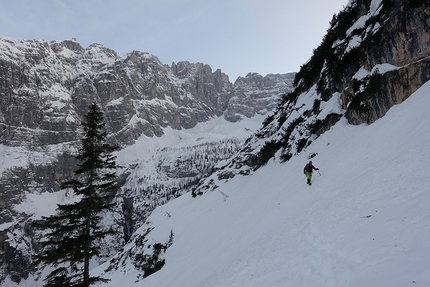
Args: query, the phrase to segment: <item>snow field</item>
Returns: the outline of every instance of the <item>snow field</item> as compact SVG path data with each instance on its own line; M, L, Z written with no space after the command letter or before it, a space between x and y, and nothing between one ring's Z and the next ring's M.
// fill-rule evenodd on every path
M156 227L147 237L163 243L172 229L175 235L174 242L165 255L166 265L162 270L141 281L134 282L139 271L128 268L126 277L118 273L107 274L112 280L107 286L217 286L273 286L382 287L429 286L430 282L430 248L427 243L430 236L430 182L426 169L430 162L429 141L430 114L426 111L430 105L430 81L402 104L394 107L381 119L371 125L351 126L342 120L319 138L301 154L284 164L273 160L250 176L237 176L227 182L218 182L219 189L194 198L187 194L155 210L148 220ZM311 160L320 169L321 177L316 171L311 188L306 185L303 168L311 153L319 154Z

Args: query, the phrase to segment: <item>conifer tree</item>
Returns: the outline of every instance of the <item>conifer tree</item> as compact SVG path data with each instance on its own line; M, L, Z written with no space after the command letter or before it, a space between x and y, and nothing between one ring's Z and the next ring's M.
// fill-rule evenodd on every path
M89 108L89 112L85 117L87 121L82 123L83 131L82 145L77 156L79 162L73 179L62 184L62 189L72 190L77 201L70 204L58 204L57 213L48 217L43 217L43 220L35 225L48 229L47 233L41 243L41 253L36 256L36 262L46 266L53 266L53 271L45 278L46 286L78 286L87 287L98 282L107 282L108 280L101 277L90 277L90 259L100 254L100 240L109 234L114 234L113 230L104 228L101 224L103 214L114 206L113 199L116 186L116 176L115 171L118 167L112 154L116 148L106 142L107 134L104 129L105 125L102 112L97 104L93 103Z

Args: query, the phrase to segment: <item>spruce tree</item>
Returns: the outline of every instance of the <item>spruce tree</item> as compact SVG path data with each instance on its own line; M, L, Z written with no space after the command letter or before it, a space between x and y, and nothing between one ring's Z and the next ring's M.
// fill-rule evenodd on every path
M115 171L118 167L115 162L115 157L111 153L117 149L106 142L107 135L102 111L97 104L93 103L89 108L88 113L85 117L87 121L82 123L83 129L83 136L79 153L76 157L79 162L72 180L62 183L61 188L72 191L78 200L70 204L59 204L55 215L45 217L36 225L47 229L47 233L40 243L41 253L36 256L36 262L44 266L52 266L53 270L45 279L46 286L78 286L87 287L98 282L107 282L108 280L101 277L90 277L90 259L100 254L100 241L106 236L115 232L111 229L106 230L102 225L103 214L114 206L113 199L116 186L116 176Z

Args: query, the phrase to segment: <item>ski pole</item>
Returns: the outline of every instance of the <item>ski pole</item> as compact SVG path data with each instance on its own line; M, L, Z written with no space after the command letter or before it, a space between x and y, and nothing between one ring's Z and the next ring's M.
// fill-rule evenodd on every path
M320 173L319 170L317 170L320 176L322 175Z

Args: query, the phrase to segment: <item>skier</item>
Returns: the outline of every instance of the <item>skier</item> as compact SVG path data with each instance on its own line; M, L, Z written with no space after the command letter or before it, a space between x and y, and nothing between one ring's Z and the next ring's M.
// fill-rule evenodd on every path
M309 161L309 163L305 165L304 170L304 174L306 175L307 179L307 184L310 185L311 185L312 174L313 170L318 170L320 169L312 165L312 161Z

